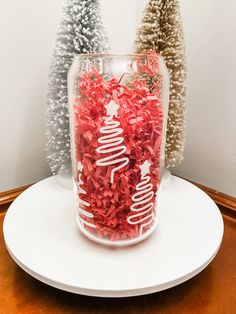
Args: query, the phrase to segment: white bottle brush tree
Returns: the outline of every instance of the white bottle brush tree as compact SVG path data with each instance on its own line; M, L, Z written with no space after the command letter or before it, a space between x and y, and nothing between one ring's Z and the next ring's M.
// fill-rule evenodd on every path
M68 171L70 163L70 146L69 123L67 87L67 74L73 60L75 54L88 53L93 53L106 52L108 48L107 40L100 15L98 0L68 0L63 11L63 17L57 35L56 44L51 63L49 74L49 82L47 108L46 112L47 136L47 143L46 145L47 157L52 174L56 174L61 171Z

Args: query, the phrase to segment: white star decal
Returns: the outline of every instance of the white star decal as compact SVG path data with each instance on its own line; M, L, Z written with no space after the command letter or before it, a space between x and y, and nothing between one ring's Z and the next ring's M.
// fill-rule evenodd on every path
M110 116L116 116L118 115L117 110L118 112L119 105L118 105L113 101L112 101L107 105L105 107L107 111L107 115Z
M82 172L83 168L83 166L81 162L79 161L77 165L77 170L81 172Z
M150 170L151 163L150 162L146 160L143 164L143 165L140 166L141 171L141 175L144 176L147 174L149 174Z

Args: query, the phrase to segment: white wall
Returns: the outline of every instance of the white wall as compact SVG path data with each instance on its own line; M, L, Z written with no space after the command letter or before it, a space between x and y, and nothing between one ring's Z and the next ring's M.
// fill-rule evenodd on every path
M181 0L184 19L189 72L188 83L188 101L187 140L185 158L184 162L174 171L178 174L236 197L236 108L234 104L236 97L236 24L234 16L236 9L236 3L232 0L201 0L197 1ZM36 181L49 175L49 171L45 160L44 145L44 106L46 98L47 76L50 57L63 0L34 0L14 1L9 2L5 1L1 5L0 18L0 69L0 84L1 88L0 105L0 139L1 143L0 166L0 191L5 190ZM103 10L109 34L112 38L111 46L113 51L124 52L133 50L130 42L134 39L136 26L135 15L139 16L147 0L102 0Z
M110 47L113 53L124 53L131 52L135 36L136 22L136 0L102 0L101 3L102 14L105 27L106 28L110 43ZM128 10L126 9L128 5Z
M236 22L235 18L236 8L236 2L232 0L220 1L222 0L201 0L195 1L181 0L185 28L188 64L188 104L187 127L187 137L185 157L184 161L175 172L182 176L236 197Z
M54 40L62 1L52 0L28 0L22 1L14 0L12 1L1 1L0 20L0 138L0 191L6 190L39 180L49 175L49 170L45 158L44 146L45 142L44 131L44 116L45 100L49 61Z
M133 53L133 46L135 39L136 35L137 27L141 18L142 12L144 7L147 0L101 0L101 10L105 27L110 41L110 47L113 53Z

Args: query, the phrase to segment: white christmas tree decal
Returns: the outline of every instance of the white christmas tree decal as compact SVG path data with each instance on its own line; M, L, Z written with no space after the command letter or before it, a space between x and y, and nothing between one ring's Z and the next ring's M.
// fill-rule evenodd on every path
M118 120L114 120L114 117L118 118L118 113L119 105L112 101L107 105L105 107L107 112L107 116L108 116L105 120L105 126L100 129L100 134L106 134L98 139L99 144L103 144L95 150L101 154L111 154L101 159L96 162L97 166L102 166L118 165L111 170L111 176L110 181L113 185L114 181L115 172L123 168L129 163L129 159L127 157L121 156L126 153L127 147L121 144L124 142L124 137L120 136L123 132L123 130L120 126L120 122Z
M132 225L140 225L140 235L144 234L143 233L143 229L149 225L153 223L155 215L153 211L154 201L153 203L153 198L155 194L153 190L153 184L149 182L151 181L150 172L150 167L152 164L147 160L140 166L141 174L141 182L138 183L136 187L136 193L132 197L133 203L130 210L135 213L127 218L128 223Z
M77 167L77 168L79 175L79 179L77 182L78 193L77 196L77 205L79 217L78 217L83 227L84 224L90 227L95 228L97 227L94 224L90 223L82 218L81 215L83 215L86 217L91 219L95 217L94 216L92 213L85 210L81 208L81 204L82 205L86 207L90 207L90 203L85 201L80 198L80 194L85 195L87 194L85 190L82 187L84 183L81 177L82 177L83 166L81 162L78 162Z

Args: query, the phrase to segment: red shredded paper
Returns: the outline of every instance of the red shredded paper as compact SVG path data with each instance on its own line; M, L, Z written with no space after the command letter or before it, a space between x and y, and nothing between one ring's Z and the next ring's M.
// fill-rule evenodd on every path
M77 88L77 97L73 107L75 152L76 166L77 203L80 222L85 229L97 237L113 241L134 239L145 233L153 226L156 206L156 195L160 179L160 153L162 139L163 119L163 109L160 100L160 94L155 87L149 88L146 80L141 75L134 75L128 83L122 84L122 80L125 74L119 79L113 78L106 81L94 66L80 76ZM152 54L147 63L137 62L136 67L137 73L145 73L152 77L158 70L157 56Z

